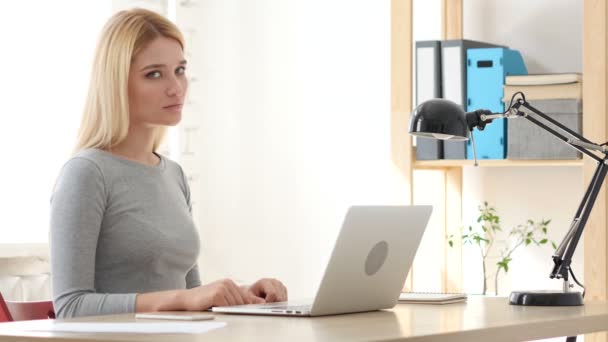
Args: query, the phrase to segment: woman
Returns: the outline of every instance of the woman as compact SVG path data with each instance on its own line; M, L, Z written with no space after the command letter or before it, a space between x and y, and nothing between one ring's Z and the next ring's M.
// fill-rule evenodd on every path
M141 9L118 12L105 26L97 48L90 85L74 157L65 164L54 188L51 201L51 233L50 237L53 299L57 317L66 317L118 313L175 310L197 311L219 306L282 301L287 300L287 290L279 280L262 279L250 286L239 286L227 279L201 285L196 259L199 254L199 237L192 220L189 187L180 166L156 152L167 127L179 124L187 86L183 37L175 25L156 13Z

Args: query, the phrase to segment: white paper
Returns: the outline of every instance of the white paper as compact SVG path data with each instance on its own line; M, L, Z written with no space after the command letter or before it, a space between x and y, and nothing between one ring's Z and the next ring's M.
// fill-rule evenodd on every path
M77 322L57 322L53 320L39 320L35 321L25 321L4 323L0 324L0 332L67 332L90 333L133 333L156 334L200 334L226 326L226 322L174 322L162 321L148 322L126 323L99 323Z

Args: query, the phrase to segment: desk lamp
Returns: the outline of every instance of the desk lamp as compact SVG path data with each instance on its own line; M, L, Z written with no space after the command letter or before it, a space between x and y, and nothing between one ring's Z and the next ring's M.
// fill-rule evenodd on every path
M604 180L608 169L608 150L604 144L600 145L591 142L535 108L527 102L523 93L519 92L514 94L506 111L502 113L493 113L488 110L481 109L465 113L460 106L448 100L442 99L434 99L421 103L411 115L409 133L418 137L448 140L467 140L470 132L475 128L481 131L494 119L511 118L525 118L558 138L575 149L585 154L596 161L598 165L578 209L568 232L552 257L554 265L549 277L563 280L563 291L515 291L511 293L509 300L511 305L550 306L566 306L583 305L584 286L579 283L571 268L571 260ZM583 288L583 293L571 291L572 286L569 280L571 274L573 281ZM477 164L474 135L471 134L475 167ZM538 119L543 120L553 125L555 129L548 126ZM520 107L527 108L531 113L519 111Z

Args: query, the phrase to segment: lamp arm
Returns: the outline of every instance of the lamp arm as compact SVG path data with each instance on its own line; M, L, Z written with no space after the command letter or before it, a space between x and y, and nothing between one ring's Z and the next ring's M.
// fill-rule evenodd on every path
M552 257L554 262L554 266L550 274L550 278L561 278L567 281L572 257L579 241L599 192L602 186L608 170L608 165L604 162L599 162L590 183L581 202L573 220L570 229Z
M520 115L558 138L580 152L585 154L599 162L603 162L603 158L598 157L598 156L590 151L591 150L601 151L606 155L606 149L602 146L593 143L585 138L581 135L575 132L532 106L527 101L519 100L509 109L513 109L519 112L519 107L522 106L530 110L543 119L549 122L567 134L575 138L569 138L544 124L532 116L524 113Z
M564 279L566 285L568 283L571 261L574 253L598 195L608 172L608 150L602 145L595 144L532 106L524 99L519 99L503 113L489 113L485 111L478 111L467 113L467 122L473 125L476 121L488 123L497 118L512 118L523 117L561 140L575 149L597 161L598 165L582 200L578 208L569 230L552 257L554 262L554 266L550 274L550 278ZM519 110L522 105L538 116L555 126L559 131L547 126L536 118ZM603 153L603 158L592 152L597 151Z
M471 131L475 128L481 130L485 129L485 125L495 119L504 118L518 118L523 117L551 134L578 151L589 156L598 162L602 162L605 160L592 152L592 150L602 152L605 156L608 152L608 148L595 144L542 112L532 106L524 100L518 99L514 104L503 113L495 113L485 110L478 110L471 112L465 114L467 123ZM521 106L525 107L540 117L558 128L562 132L559 132L530 115L519 110Z
M569 230L552 257L554 262L554 266L550 274L550 278L554 278L563 279L567 282L569 278L569 274L572 257L577 246L601 187L608 171L608 166L606 163L608 156L604 147L593 143L581 135L565 126L529 104L527 101L519 99L511 108L519 113L519 107L522 106L528 109L543 119L551 123L566 134L564 135L549 127L530 115L523 115L526 119L552 134L572 147L597 161L598 165L589 185L578 208ZM601 158L589 150L599 151L604 153L604 157ZM574 139L566 137L566 135L574 137Z
M520 99L510 107L514 109L518 109L521 105L548 121L552 124L558 127L569 134L584 142L589 143L593 143L588 140L578 133L572 130L571 129L545 114L529 104L527 101Z

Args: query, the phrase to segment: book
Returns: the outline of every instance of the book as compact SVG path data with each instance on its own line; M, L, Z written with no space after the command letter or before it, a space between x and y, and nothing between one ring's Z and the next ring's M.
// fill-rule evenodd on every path
M514 93L519 92L523 92L527 100L537 100L560 99L582 99L582 82L574 82L576 83L545 85L504 85L504 95L503 102L509 103Z
M506 77L505 84L508 85L539 85L562 84L574 83L582 81L582 74L578 73L555 73L553 74L541 74L519 75L511 75Z
M463 293L441 293L419 292L404 292L400 294L398 302L400 303L421 304L446 304L462 302L466 301L467 295Z

